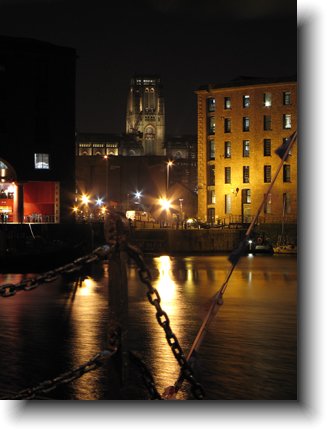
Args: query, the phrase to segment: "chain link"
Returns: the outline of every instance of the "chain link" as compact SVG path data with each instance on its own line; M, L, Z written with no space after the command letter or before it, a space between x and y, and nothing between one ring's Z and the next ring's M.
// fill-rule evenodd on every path
M156 388L154 380L151 373L146 365L138 355L134 352L129 351L129 355L130 359L138 368L141 374L144 384L146 387L150 395L151 400L163 400Z
M161 300L159 293L153 286L151 282L151 274L145 263L142 255L139 249L133 245L127 244L126 250L128 254L136 263L138 267L138 271L141 282L145 284L148 290L147 295L150 304L152 304L156 309L156 319L165 332L167 342L181 369L181 373L186 380L190 383L192 393L195 398L202 400L204 397L204 391L201 385L196 380L193 374L193 372L185 356L177 338L170 326L170 321L168 315L162 308L160 304Z
M119 341L119 337L117 331L114 331L111 335L108 344L108 349L100 352L93 356L90 360L70 371L64 373L50 380L44 381L34 387L28 388L20 391L14 395L3 397L0 398L0 400L30 400L41 394L46 394L56 389L60 385L67 384L79 378L85 374L98 368L103 365L104 360L108 360L115 355L118 349Z
M15 284L11 283L0 285L0 296L5 298L13 296L19 291L28 291L32 290L45 283L51 282L57 279L58 275L63 274L68 274L77 273L81 270L84 265L89 264L95 261L103 259L111 252L111 248L107 245L102 246L97 248L91 253L76 259L72 262L65 265L52 270L48 271L33 278L24 279L20 282Z

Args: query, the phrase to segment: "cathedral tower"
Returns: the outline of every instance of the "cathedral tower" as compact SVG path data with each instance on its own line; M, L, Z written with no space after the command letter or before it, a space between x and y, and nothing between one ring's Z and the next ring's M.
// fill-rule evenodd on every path
M139 143L143 146L144 155L165 155L164 141L165 137L165 117L164 100L162 94L162 88L159 76L141 76L137 75L131 79L127 104L126 127L126 133L130 135L134 135Z

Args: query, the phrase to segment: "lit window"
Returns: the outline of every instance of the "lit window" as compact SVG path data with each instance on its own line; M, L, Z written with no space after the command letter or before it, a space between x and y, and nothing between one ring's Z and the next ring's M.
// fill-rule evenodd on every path
M207 106L208 112L214 112L215 110L215 98L208 98L207 101Z
M225 141L225 146L224 157L227 158L231 158L231 142L229 141Z
M209 140L208 145L208 159L210 160L214 160L215 158L215 144L214 140L210 139L212 140Z
M243 157L249 157L250 155L250 141L248 140L243 140Z
M224 108L227 109L231 109L231 98L229 97L224 97Z
M216 203L216 199L215 190L209 190L208 193L208 204L214 204Z
M285 92L283 92L283 104L286 105L290 105L291 103L291 92L287 91Z
M264 106L266 107L270 107L272 104L272 97L271 93L264 93Z
M243 183L249 183L250 167L248 166L243 166Z
M243 108L248 108L250 105L250 96L248 95L244 95L243 98Z
M231 194L225 194L225 214L231 214Z
M48 169L50 168L49 163L49 154L40 153L36 153L35 155L34 153L34 161L35 169Z
M212 116L208 118L208 134L211 135L215 134L215 118Z
M286 129L290 129L291 127L291 114L284 114L283 117L283 128Z
M8 166L4 163L1 161L0 162L0 169L8 169Z
M249 189L243 189L242 192L242 203L250 204L251 202L251 190Z
M250 118L248 117L243 117L243 131L246 132L250 130Z
M272 197L271 193L268 193L268 195L266 194L264 194L265 202L264 209L264 213L269 214L271 214L272 201Z

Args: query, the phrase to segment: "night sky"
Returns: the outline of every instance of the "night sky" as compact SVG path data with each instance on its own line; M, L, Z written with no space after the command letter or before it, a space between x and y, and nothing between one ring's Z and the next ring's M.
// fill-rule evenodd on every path
M125 131L126 102L130 78L135 74L159 74L163 83L166 108L166 134L181 134L196 133L196 98L194 91L198 86L212 82L224 82L241 75L275 77L295 75L297 67L297 21L296 0L199 0L196 6L190 6L188 0L145 0L112 2L108 0L0 0L0 34L11 36L34 38L63 46L75 48L78 57L76 75L76 126L78 132L98 132L119 133Z

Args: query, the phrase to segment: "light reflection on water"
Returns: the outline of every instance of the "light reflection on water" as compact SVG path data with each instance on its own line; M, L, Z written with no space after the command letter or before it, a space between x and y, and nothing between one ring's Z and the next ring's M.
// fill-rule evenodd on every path
M204 386L208 399L296 399L296 285L296 258L284 256L257 256L241 259L233 274L225 294L225 303L215 318L201 347L196 368L197 377ZM94 266L94 271L75 288L72 283L64 283L59 280L28 292L21 292L11 298L1 299L0 322L2 329L0 333L0 389L2 393L28 387L80 365L105 347L108 316L108 266L104 263ZM221 256L174 257L162 256L148 259L148 264L153 277L153 285L160 293L162 309L169 315L171 327L186 355L210 303L210 299L224 281L229 268L226 257ZM152 373L160 393L175 381L178 376L178 365L166 341L163 329L159 326L155 317L156 309L147 302L146 287L140 282L135 265L130 265L128 269L129 291L129 326L128 343L129 349L139 352ZM66 399L107 399L115 397L108 387L109 368L103 367L77 380L68 387L57 389L50 397ZM22 275L0 275L0 283L20 282ZM179 398L184 399L190 398L187 389L182 389Z

